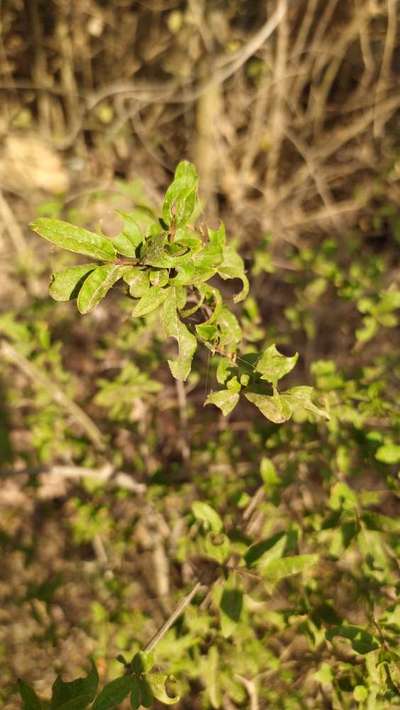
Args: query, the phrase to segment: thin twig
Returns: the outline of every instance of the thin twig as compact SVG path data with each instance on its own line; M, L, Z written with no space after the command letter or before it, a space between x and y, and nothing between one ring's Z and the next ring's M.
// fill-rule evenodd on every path
M204 586L201 582L197 582L189 593L182 599L169 617L152 637L143 649L146 652L151 652L169 630L191 602L196 595Z

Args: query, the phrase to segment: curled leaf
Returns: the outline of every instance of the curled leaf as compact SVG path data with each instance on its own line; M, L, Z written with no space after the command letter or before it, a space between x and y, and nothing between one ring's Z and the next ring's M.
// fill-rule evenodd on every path
M180 305L179 300L180 295L176 287L169 288L169 294L164 303L162 317L164 327L167 337L171 337L175 338L178 344L178 357L174 360L169 360L168 363L172 374L176 379L185 381L190 373L191 369L192 360L197 347L197 340L189 331L179 318L177 310Z
M177 682L174 676L162 673L152 673L147 674L147 679L155 698L166 705L172 705L179 702L180 696Z
M213 404L219 408L222 412L224 416L226 416L231 413L238 403L241 396L236 392L227 389L214 392L210 393L205 401L205 405L209 404Z
M294 356L290 357L285 356L279 352L274 344L265 350L259 359L256 366L256 371L261 374L261 379L266 380L271 383L276 384L279 380L290 372L296 365L298 358L297 352Z

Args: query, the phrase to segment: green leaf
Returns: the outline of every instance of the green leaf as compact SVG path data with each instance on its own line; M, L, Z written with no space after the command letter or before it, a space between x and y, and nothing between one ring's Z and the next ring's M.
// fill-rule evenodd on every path
M203 321L202 325L211 324L215 322L218 318L220 314L223 307L223 303L222 296L219 290L206 284L201 284L196 287L202 299L202 302L206 299L213 302L214 308L209 318L205 321Z
M168 297L169 293L172 289L170 288L163 288L155 286L148 289L138 302L132 312L133 317L139 317L147 315L161 306Z
M59 677L55 680L52 690L52 696L50 704L51 710L82 710L92 702L96 694L99 679L96 667L92 662L92 668L86 677L77 679L70 682L65 682Z
M86 276L98 266L95 262L94 264L87 264L71 267L59 272L53 274L49 288L49 293L52 298L57 301L67 301L75 297L82 285L85 276Z
M142 676L138 679L140 695L141 695L141 705L146 708L151 707L154 699L152 691L150 686L147 680L147 678Z
M137 677L132 677L132 688L130 698L130 702L132 710L138 710L141 705L141 694L140 690L139 681Z
M174 224L178 227L182 227L188 223L196 207L197 199L198 176L195 167L187 161L182 161L176 168L174 179L166 192L162 209L162 217L166 224Z
M219 391L210 393L207 398L204 404L213 404L219 408L220 408L224 416L227 416L235 408L239 401L240 395L237 393L227 389Z
M152 672L147 675L147 680L151 688L154 697L165 705L172 705L176 703L180 700L176 679L172 675Z
M356 701L360 703L364 703L368 698L369 693L367 687L363 685L356 685L354 688L353 692L353 696Z
M223 637L227 638L231 636L240 620L243 606L243 594L242 590L225 585L220 602L221 620L221 629Z
M137 674L149 672L154 665L154 659L153 654L143 651L138 651L133 658L131 664L133 672Z
M379 648L379 643L376 637L360 627L348 625L343 625L339 626L336 626L330 629L326 633L327 640L332 640L334 637L339 636L350 640L353 650L359 654L364 655Z
M266 539L252 545L248 548L244 556L244 560L247 566L251 567L259 564L264 566L274 560L282 558L287 542L287 535L281 531Z
M400 462L400 446L392 443L388 443L379 447L375 455L376 460L383 463L388 464L396 464Z
M135 687L134 677L125 675L112 681L105 686L97 697L92 709L93 710L111 710L117 707L128 695Z
M70 251L91 257L107 261L113 260L116 256L116 251L111 241L105 237L99 235L82 228L57 219L40 218L31 224L31 229L40 236L58 246Z
M167 253L166 250L167 243L165 234L158 234L146 240L141 258L141 262L145 265L157 268L171 268L175 267L175 261L174 257Z
M230 376L231 371L233 367L232 361L228 358L222 357L218 357L218 363L216 375L217 381L220 384L225 384L226 381Z
M18 678L18 687L21 698L23 703L22 710L42 710L43 706L41 701L32 688L26 683L22 680Z
M267 457L263 457L260 464L260 474L263 481L267 488L267 490L276 486L280 484L280 479L277 473L275 466L271 460Z
M219 653L216 645L212 645L208 652L207 658L203 660L203 681L209 697L212 708L218 709L221 705L221 691L219 681L220 677L219 666Z
M128 267L123 275L124 282L128 284L130 295L135 298L139 298L145 294L150 287L150 274L148 270L144 270L138 267Z
M162 287L167 285L169 281L169 275L168 271L164 269L158 270L152 270L149 275L150 279L150 285L155 286Z
M118 253L126 257L135 258L136 254L136 244L132 243L128 236L122 232L113 238L112 242Z
M206 557L216 561L218 564L223 565L229 557L231 550L230 540L225 534L209 531L202 542L202 553Z
M342 510L352 511L357 510L358 504L357 496L353 490L345 483L341 481L339 481L332 486L329 502L329 506L334 510Z
M329 414L324 409L320 408L313 404L312 399L314 392L314 388L309 386L296 386L280 394L281 398L290 408L293 414L298 412L304 410L317 416L329 419Z
M172 374L175 378L182 381L186 380L191 370L192 360L197 347L197 341L178 317L177 309L179 305L179 294L177 288L173 287L169 289L169 298L164 302L162 316L162 320L167 337L172 337L176 339L179 351L177 359L168 361L169 366Z
M87 278L84 282L77 298L77 306L80 313L85 314L94 308L106 295L112 287L123 275L125 267L111 264L97 267Z
M113 242L119 253L129 257L134 257L136 254L136 249L144 240L144 236L140 227L134 217L127 213L117 210L117 212L123 219L124 224L122 232L113 241Z
M293 370L298 360L298 353L291 357L287 357L280 353L274 344L265 350L259 359L256 366L256 371L261 374L261 379L266 380L275 385L283 377Z
M317 563L318 559L318 554L304 554L306 555L290 556L273 560L267 564L262 566L262 574L268 581L275 582L285 578L302 572L307 570Z
M235 303L242 301L247 297L249 290L249 283L245 274L244 263L241 257L232 246L226 246L223 251L223 261L218 267L218 273L224 280L237 278L242 281L243 286L241 291L233 297Z
M227 347L236 345L242 340L242 333L240 325L236 317L225 305L219 312L216 322L219 330L219 342L221 346L227 346Z
M223 527L223 523L221 518L217 512L208 504L201 501L195 501L192 505L192 511L196 519L200 521L205 524L206 528L216 533L222 532Z
M258 394L256 393L245 393L245 397L256 406L269 421L279 424L289 420L293 413L291 408L287 402L277 393L272 396Z

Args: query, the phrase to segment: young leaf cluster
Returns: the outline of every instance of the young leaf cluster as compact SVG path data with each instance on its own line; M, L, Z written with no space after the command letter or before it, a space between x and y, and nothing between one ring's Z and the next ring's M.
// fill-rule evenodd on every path
M80 314L87 314L100 303L117 281L123 281L134 302L132 318L159 317L164 337L175 339L177 346L177 356L168 360L171 373L178 380L185 381L191 372L193 358L200 343L221 356L216 379L224 388L209 394L205 403L217 405L226 417L239 402L242 393L266 418L275 423L285 422L298 412L302 411L319 416L327 414L312 402L313 391L311 387L295 387L280 393L277 382L294 368L299 356L285 357L273 344L258 356L238 358L245 345L245 338L237 315L227 304L220 287L221 281L241 281L241 290L232 297L235 304L245 300L250 289L242 259L233 246L227 243L224 224L215 229L196 228L196 221L200 208L198 196L198 178L195 166L184 160L176 168L173 181L166 191L160 217L145 212L142 220L139 212L121 213L123 226L121 232L113 238L78 227L57 219L39 218L30 226L37 234L59 247L90 257L94 261L65 269L53 275L49 291L54 300L65 301L76 299ZM272 394L265 392L265 381L272 386Z

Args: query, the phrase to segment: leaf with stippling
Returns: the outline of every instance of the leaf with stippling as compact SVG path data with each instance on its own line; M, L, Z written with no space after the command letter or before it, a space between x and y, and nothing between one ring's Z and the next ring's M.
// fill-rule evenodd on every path
M242 333L240 325L235 315L225 306L219 310L216 322L218 329L218 333L219 345L225 347L229 348L238 344L242 338Z
M166 224L174 224L179 227L186 225L189 221L196 207L197 199L198 176L195 167L187 161L183 161L177 165L174 178L165 195L162 211L162 217Z
M329 414L323 409L315 405L312 401L312 397L314 393L314 388L309 386L296 386L280 394L282 400L290 407L293 413L295 413L304 410L317 416L329 419Z
M143 247L141 258L141 262L145 265L160 268L173 268L175 265L174 257L169 254L166 250L167 242L164 234L156 234L147 240Z
M205 405L209 404L213 404L219 408L222 412L224 416L226 416L231 413L238 403L241 396L236 392L226 389L210 393L206 398Z
M128 213L118 211L118 214L122 217L124 222L122 232L113 239L113 243L118 252L123 255L129 257L135 257L137 247L144 241L144 235L136 220Z
M127 267L126 271L124 271L123 276L124 281L128 284L130 295L135 298L140 298L147 292L150 287L150 274L148 270L144 270L138 267L132 266L134 267Z
M59 272L53 274L49 289L49 293L52 298L57 301L67 301L75 297L79 291L85 277L99 265L95 263L71 267Z
M291 357L287 357L280 353L274 344L265 350L259 359L256 366L256 371L261 374L261 379L266 380L271 383L276 384L279 380L290 372L295 366L298 359L298 353Z
M112 287L122 277L126 267L115 265L102 265L93 270L84 282L78 296L77 303L78 310L82 314L86 314L96 306L105 296Z
M224 280L229 279L238 279L242 281L242 290L234 296L234 302L239 302L245 299L249 291L249 283L245 274L244 263L240 256L232 246L225 246L223 253L223 261L218 267L218 273Z
M171 289L155 286L148 289L144 295L140 299L136 305L132 313L133 317L140 317L148 314L160 307L168 297L169 293Z
M39 218L31 224L31 229L40 236L58 246L70 251L102 260L109 261L113 260L116 256L116 251L111 241L105 237L58 219Z
M249 392L251 393L245 393L246 398L256 406L266 418L274 423L280 424L290 419L292 415L292 410L286 401L277 393L272 396L265 395Z
M275 390L273 396L264 395L255 393L245 393L247 399L258 407L258 408L266 418L275 423L282 423L289 420L295 413L303 411L309 412L317 416L321 416L330 419L326 411L318 407L312 402L313 388L308 386L298 386L280 393Z
M169 289L169 295L163 306L162 319L166 335L177 340L179 352L177 359L168 361L172 375L177 379L182 381L186 380L191 370L192 360L197 347L197 340L189 331L179 318L177 310L180 305L178 300L179 294L178 290L174 287Z

